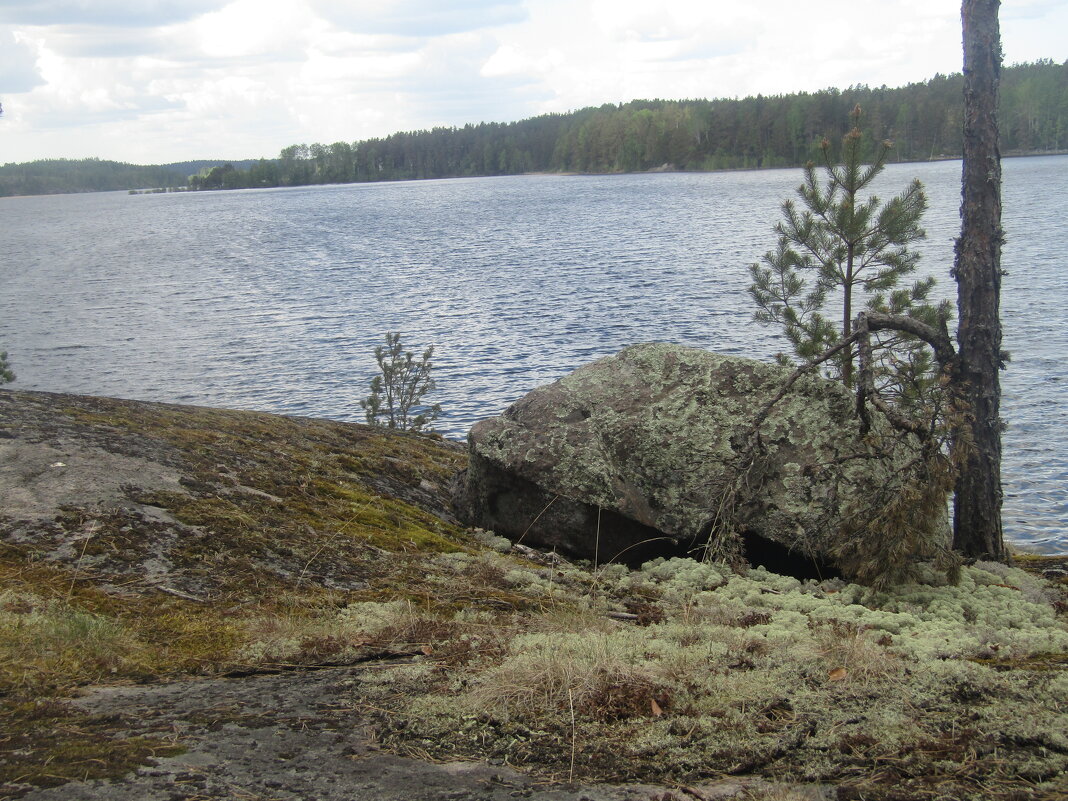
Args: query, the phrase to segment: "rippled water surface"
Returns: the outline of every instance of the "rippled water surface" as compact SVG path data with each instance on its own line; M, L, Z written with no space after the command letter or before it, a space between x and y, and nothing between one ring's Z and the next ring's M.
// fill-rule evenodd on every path
M387 330L401 331L409 347L436 344L437 401L446 409L438 430L460 438L476 419L497 413L528 390L631 343L662 340L763 359L786 347L773 330L752 323L746 266L772 246L780 202L800 184L800 170L756 172L606 176L536 176L210 193L132 196L122 193L0 199L0 349L8 349L21 388L119 396L358 420L374 366L372 352ZM1068 398L1068 298L1064 286L1068 241L1062 210L1068 201L1068 156L1006 160L1003 318L1012 364L1004 374L1006 529L1009 536L1044 550L1068 552ZM882 177L881 195L896 193L914 176L924 181L930 198L923 269L939 277L947 296L956 291L948 275L958 223L960 163L890 166Z

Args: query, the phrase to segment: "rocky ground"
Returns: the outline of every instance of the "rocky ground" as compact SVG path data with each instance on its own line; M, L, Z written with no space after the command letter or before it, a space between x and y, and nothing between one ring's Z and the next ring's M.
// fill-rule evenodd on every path
M704 584L680 590L678 574L692 568L662 565L647 573L577 568L510 550L507 543L460 527L450 508L451 484L467 457L459 445L336 422L78 396L0 391L0 798L47 799L571 799L1063 798L1068 789L1063 680L1068 648L1053 650L1064 630L1063 558L1034 563L1048 583L1016 573L974 571L966 580L1005 609L964 609L971 622L947 638L977 643L951 657L942 652L927 673L952 679L921 681L919 654L942 622L915 613L914 640L876 628L888 613L839 600L863 598L858 588L800 583L762 572L746 578L701 567ZM516 641L559 643L597 640L638 649L620 674L595 665L595 687L569 667L565 686L537 671L491 703L492 677L524 655ZM870 735L876 708L899 713L893 747ZM840 607L870 622L818 621ZM681 664L708 673L710 685L679 675ZM1042 628L1024 630L1026 615L1047 620L1048 638ZM514 704L530 688L539 701L530 709ZM791 634L780 623L795 617L803 627ZM901 733L923 728L917 743Z
M376 666L293 672L275 675L96 688L75 704L91 714L121 717L131 736L148 734L182 743L184 753L155 760L124 777L67 784L24 794L23 799L66 801L171 801L175 799L254 799L268 801L288 799L414 801L509 801L516 798L554 801L649 801L667 798L730 798L765 784L756 779L709 782L685 790L654 785L577 785L540 783L506 765L467 761L433 762L394 755L378 748L372 724L348 702L354 673ZM824 798L815 787L801 797Z
M82 611L120 621L122 640L148 640L150 653L117 653L88 664L64 664L63 654L28 653L23 643L3 641L0 743L0 799L354 799L660 799L669 788L638 785L548 786L500 763L424 761L381 751L368 716L346 691L354 673L391 669L408 655L362 653L331 666L332 643L310 642L283 667L262 659L246 665L229 651L227 619L341 604L342 600L419 590L414 574L421 553L473 547L449 510L450 482L465 460L461 447L445 441L385 434L362 426L257 414L64 395L2 391L0 395L0 609L21 617ZM708 785L709 797L732 797L761 782L755 779ZM164 643L144 628L162 627ZM55 647L82 649L74 639Z

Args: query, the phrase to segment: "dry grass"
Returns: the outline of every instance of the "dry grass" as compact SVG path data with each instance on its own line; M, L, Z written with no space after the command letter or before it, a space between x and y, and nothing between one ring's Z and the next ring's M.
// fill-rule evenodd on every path
M654 704L667 705L667 690L647 668L616 639L606 635L570 632L566 634L526 634L517 636L512 642L508 654L501 663L479 675L478 684L466 700L471 709L484 710L486 714L507 719L515 717L536 725L557 717L564 709L586 718L608 722L650 715Z

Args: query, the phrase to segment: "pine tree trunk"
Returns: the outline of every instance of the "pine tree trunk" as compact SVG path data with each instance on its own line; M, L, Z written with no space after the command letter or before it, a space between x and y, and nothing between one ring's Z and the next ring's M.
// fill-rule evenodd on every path
M969 557L1006 560L1002 529L1000 386L999 379L1002 334L999 313L1001 274L1001 171L996 112L1001 60L998 14L999 0L963 0L962 13L964 48L964 106L962 208L962 224L954 272L958 285L958 322L959 370L955 381L966 415L964 436L958 439L966 454L956 492L954 508L954 547Z
M855 245L851 242L847 247L847 256L846 279L843 286L843 311L842 340L848 339L852 332L852 296L854 276ZM842 365L842 379L845 386L851 389L854 387L853 370L853 349L851 345L844 353Z

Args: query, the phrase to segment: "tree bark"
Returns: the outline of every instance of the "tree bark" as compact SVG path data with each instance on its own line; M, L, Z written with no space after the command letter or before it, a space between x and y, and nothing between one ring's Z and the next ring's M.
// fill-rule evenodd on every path
M1001 348L1002 333L999 312L1001 276L1001 171L996 112L1000 77L1001 51L998 17L999 0L962 0L962 19L964 50L964 112L961 235L956 245L956 263L953 273L958 285L958 372L954 381L963 418L957 443L963 452L954 505L954 548L968 557L1005 560L1007 556L1002 533L1001 436L999 371L1003 360Z

